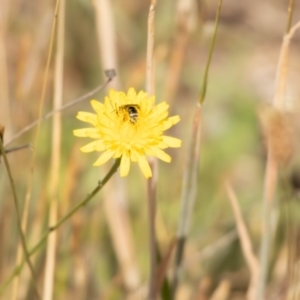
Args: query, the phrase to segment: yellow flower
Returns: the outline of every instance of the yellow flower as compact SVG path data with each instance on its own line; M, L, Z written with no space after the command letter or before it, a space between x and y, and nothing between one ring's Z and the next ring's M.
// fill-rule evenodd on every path
M127 94L114 90L110 90L108 98L106 96L103 104L95 100L91 100L91 104L96 113L82 112L78 112L77 118L82 121L92 124L93 128L86 128L78 129L73 131L74 135L80 137L89 137L96 140L79 149L83 152L89 152L96 151L103 152L93 166L100 166L112 158L121 158L120 169L120 176L123 177L128 175L130 167L130 161L137 162L146 178L152 177L152 171L145 156L155 156L166 162L171 162L171 157L161 149L172 147L181 147L181 141L179 139L163 135L163 132L171 127L180 121L179 116L168 117L168 105L165 101L154 106L155 96L148 97L147 93L141 91L137 94L133 88L130 88Z

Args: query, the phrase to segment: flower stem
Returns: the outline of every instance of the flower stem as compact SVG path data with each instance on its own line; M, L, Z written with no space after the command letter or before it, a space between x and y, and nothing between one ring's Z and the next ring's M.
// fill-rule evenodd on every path
M107 174L102 180L98 182L98 184L90 194L84 199L76 205L63 217L54 225L49 228L43 235L40 240L28 253L28 258L32 255L37 252L46 241L49 234L53 231L57 229L75 213L80 208L88 203L104 186L109 180L112 176L117 170L120 164L120 158L118 158ZM25 261L24 260L17 266L15 268L12 273L4 283L0 287L0 296L16 275L18 275L22 269ZM0 145L2 146L1 151L2 151L3 146L1 141Z

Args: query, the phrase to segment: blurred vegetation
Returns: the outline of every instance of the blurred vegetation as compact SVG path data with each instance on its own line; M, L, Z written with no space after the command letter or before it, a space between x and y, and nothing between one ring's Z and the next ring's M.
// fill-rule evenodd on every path
M268 2L254 1L250 3L235 0L224 2L209 78L206 100L203 106L203 134L201 144L199 186L177 299L208 299L223 279L229 280L232 289L227 299L245 299L249 277L249 273L236 233L236 224L223 185L223 179L229 176L234 186L257 256L259 252L264 175L266 162L265 145L258 114L262 106L271 103L274 91L276 67L287 18L287 3L278 1ZM58 242L55 272L54 299L133 299L125 287L106 219L102 192L97 197L79 211L58 230ZM6 54L1 60L0 78L7 74L9 112L4 110L7 98L0 99L3 114L12 116L5 123L0 119L7 132L16 132L37 118L54 6L52 1L1 0L7 5L5 30L0 35ZM159 177L157 197L157 232L160 249L165 253L172 238L176 236L179 212L182 178L193 113L200 89L217 5L217 1L195 1L195 29L190 33L173 99L169 99L171 115L179 114L182 120L169 134L183 140L182 148L169 151L173 159L169 165L159 161ZM100 59L94 7L89 0L66 1L65 44L63 98L66 103L87 92L105 80ZM78 149L86 143L73 137L72 131L82 125L74 118L78 110L92 111L88 100L62 113L61 171L59 175L59 217L63 215L93 189L97 183L106 173L108 169L91 167L98 154L83 155ZM119 66L118 74L124 91L133 85L137 90L145 88L148 1L127 1L113 0L112 4ZM299 238L299 185L289 183L292 176L299 173L298 149L296 145L292 160L281 168L277 199L279 219L278 230L271 258L273 270L269 275L268 295L274 295L287 288L288 272L285 268L289 261L298 262L296 242ZM49 176L51 149L51 119L42 123L38 143L32 197L30 204L27 236L29 245L33 246L47 225ZM133 239L132 244L140 276L140 287L145 287L148 279L148 236L146 184L135 164L125 180L128 212ZM164 100L171 55L174 50L177 32L176 17L177 10L175 1L167 0L157 2L155 21L155 66L157 103ZM0 165L0 278L2 283L14 267L19 239L11 193L3 161ZM293 105L292 120L299 138L298 100L300 95L299 77L300 72L299 49L299 32L291 45L287 98ZM8 154L22 210L30 171L30 148ZM45 247L34 257L40 285L44 273L45 251ZM44 112L50 111L52 106L53 67L52 63ZM23 278L26 269L21 277L20 288L23 299L34 299ZM33 143L34 129L12 144ZM232 237L219 248L213 246L228 233ZM300 13L299 3L295 3L294 20L299 20ZM103 90L92 98L102 101L107 92ZM2 299L9 299L12 290L10 285ZM201 258L202 250L210 244L211 250ZM206 279L208 288L201 291ZM168 274L172 272L172 261Z

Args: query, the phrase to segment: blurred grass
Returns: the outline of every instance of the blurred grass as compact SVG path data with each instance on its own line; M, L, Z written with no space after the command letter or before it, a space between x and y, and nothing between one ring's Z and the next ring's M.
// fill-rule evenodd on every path
M236 226L221 184L223 177L230 174L234 181L242 209L257 251L259 246L261 202L265 162L263 140L257 115L260 105L270 102L268 95L272 93L275 78L274 70L277 62L282 35L285 29L285 6L279 3L264 3L262 12L259 0L247 5L234 0L231 4L225 2L207 91L207 101L203 109L203 128L202 155L200 172L201 192L197 198L187 253L195 254ZM87 277L84 299L94 299L102 295L104 299L122 299L126 294L122 284L112 242L108 231L102 204L98 197L77 213L79 221L72 220L59 229L59 245L57 261L54 299L72 299L76 293L75 277L77 256L81 257ZM183 140L183 148L171 152L173 159L171 164L159 163L160 179L158 186L158 237L163 249L175 235L178 220L180 191L185 156L195 101L199 91L199 83L202 76L216 3L204 2L198 3L198 25L189 42L176 94L171 109L171 114L180 114L181 122L170 132ZM33 52L42 18L46 13L49 4L38 3L34 6L27 1L18 0L10 4L7 29L4 40L6 46L12 128L15 132L35 119L46 55L46 45L42 46L41 56ZM103 79L99 60L93 8L88 1L66 2L66 34L64 98L65 103L98 85ZM132 85L137 89L143 88L145 79L145 61L148 3L113 1L121 79L125 89ZM84 141L79 142L72 135L72 130L81 126L75 118L77 110L92 111L87 101L63 113L62 168L60 176L60 195L63 195L68 177L74 176L75 183L67 199L61 199L61 216L90 191L104 174L104 169L91 167L98 154L83 155L78 152ZM185 269L182 287L194 292L203 276L210 276L215 287L221 278L229 278L236 289L245 294L248 274L238 241L236 240L206 261L193 264ZM125 179L129 201L128 205L138 263L143 283L147 280L148 269L147 206L145 198L145 184L137 167L133 165L129 177ZM164 101L160 97L164 92L169 57L174 40L176 7L173 1L169 0L158 4L156 14L156 34L155 41L157 102ZM0 279L4 280L12 267L18 239L12 201L2 162L0 168L0 206L1 264ZM34 178L33 200L30 206L29 233L33 231L33 220L40 213L46 211L45 191L48 178L50 150L51 121L46 121L42 126L37 151L36 174ZM29 170L30 149L8 155L20 199L24 198ZM19 93L28 62L32 54L39 64L31 89L26 93ZM288 222L297 228L299 216L298 197L292 198L284 189L282 198L289 198L289 222L283 216L281 227ZM293 99L299 98L300 92L298 84L300 65L296 52L291 55L290 68L297 76L289 87ZM33 142L33 130L14 143ZM281 180L287 182L292 171L299 168L295 161ZM276 246L278 250L289 245L284 235ZM240 275L246 278L239 286L232 278ZM50 110L51 92L48 88L46 111ZM100 92L95 98L102 100L106 92ZM39 219L45 227L45 215L40 215ZM295 7L295 19L299 18L299 9ZM78 171L70 171L70 165L76 166ZM295 47L299 47L299 38L296 37ZM240 299L235 297L233 292L230 299Z

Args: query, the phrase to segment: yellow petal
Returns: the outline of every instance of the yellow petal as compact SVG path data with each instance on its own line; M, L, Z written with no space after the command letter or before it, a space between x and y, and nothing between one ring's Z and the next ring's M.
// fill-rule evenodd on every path
M155 96L147 97L147 94L141 91L138 95L138 104L139 102L146 116L153 108L153 107L155 100ZM141 93L141 97L140 95Z
M172 137L168 136L164 136L162 137L163 139L163 143L166 143L168 147L172 147L175 148L181 147L182 141L179 139Z
M102 135L97 131L99 130L94 131L96 132L90 131L87 132L87 136L91 138L98 139L102 138Z
M131 89L130 87L127 93L127 97L128 99L127 98L128 103L136 103L136 95L137 97L135 89L131 87Z
M118 93L113 89L110 89L109 92L109 98L112 99L116 98Z
M156 156L156 153L154 148L148 147L144 147L144 152L145 150L146 155L151 156Z
M147 97L147 93L146 93L143 91L139 91L137 95L137 101L135 102L140 103L141 103L143 99ZM152 98L154 97L149 97ZM153 104L153 101L152 102Z
M105 145L104 145L102 140L96 140L98 141L94 141L80 148L80 150L85 153L86 153L94 151L104 151L105 149Z
M92 165L96 166L99 166L107 162L114 154L114 152L112 151L107 151L103 152L96 162Z
M171 157L166 153L162 150L158 148L156 148L155 150L154 148L155 156L156 156L160 159L166 162L171 162Z
M95 151L95 147L94 143L96 142L91 142L93 143L90 143L80 148L80 152L81 151L85 153L87 153Z
M138 157L139 155L137 151L132 150L131 152L130 150L130 157L131 161L136 162L138 161Z
M104 105L96 100L92 100L90 101L93 108L97 113L99 115L101 115L103 113L104 109Z
M115 153L113 157L113 158L117 158L122 157L122 156L124 153L124 149L120 147L115 150L115 147L114 146L110 147L115 151Z
M169 107L169 106L165 101L163 102L162 102L155 106L155 110L157 113L161 113L167 111Z
M105 110L111 111L115 109L115 104L113 105L109 97L106 96L104 102ZM111 91L113 91L112 89Z
M168 111L165 111L161 112L156 115L156 120L157 118L156 122L159 122L167 118L168 116Z
M177 115L172 117L171 117L167 119L164 123L164 127L163 130L167 130L168 129L179 122L180 121L180 117Z
M83 128L81 129L73 130L73 134L78 137L88 137L97 138L101 138L101 136L96 128Z
M149 97L144 91L136 92L134 88L129 88L127 93L111 90L103 103L92 99L91 104L96 114L85 112L79 112L77 117L81 120L92 124L94 128L85 128L74 130L74 135L81 137L90 137L97 140L82 147L81 151L85 152L98 151L104 151L94 165L101 165L112 158L121 158L120 174L123 177L129 173L131 161L138 162L143 174L148 178L153 175L145 155L157 157L162 160L167 162L171 162L171 157L161 149L171 147L181 147L181 140L167 136L163 136L163 131L171 127L181 119L177 116L168 118L168 110L169 106L166 102L162 102L154 107L155 96ZM118 110L121 105L135 104L139 105L138 112L138 120L136 124L132 124L126 110Z
M77 117L76 115L77 119L78 119L84 122L90 123L91 124L95 126L97 125L98 121L97 115L93 114L94 113L84 112L78 112Z
M124 93L120 93L119 95L118 93L118 105L120 106L128 104L128 102L129 102L127 97Z
M155 126L159 125L161 124L159 124L162 120L164 123L168 116L168 110L167 112L168 106L166 103L167 102L163 102L159 104L152 109L147 117L147 122Z
M122 156L121 160L120 169L120 176L123 177L127 176L129 172L130 168L130 155L129 157L128 153L124 153Z
M138 162L140 169L141 167L142 172L146 178L152 177L152 173L151 169L147 160L144 156L139 155L138 158Z

